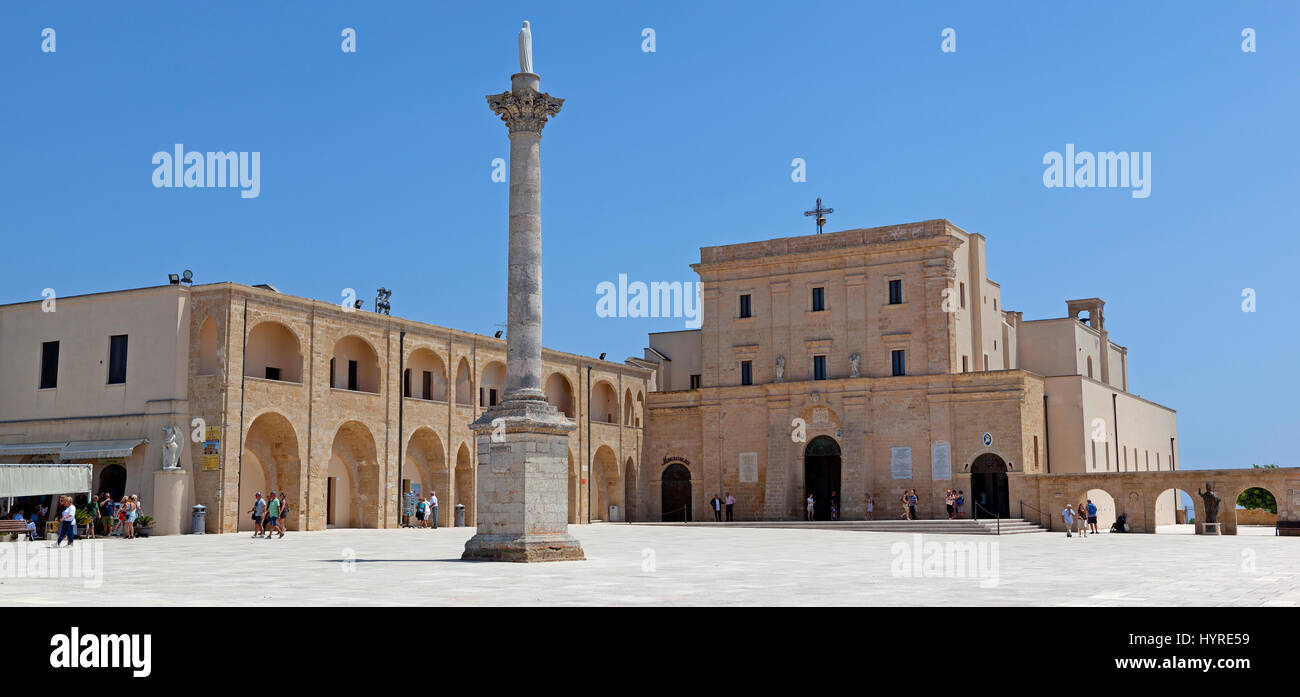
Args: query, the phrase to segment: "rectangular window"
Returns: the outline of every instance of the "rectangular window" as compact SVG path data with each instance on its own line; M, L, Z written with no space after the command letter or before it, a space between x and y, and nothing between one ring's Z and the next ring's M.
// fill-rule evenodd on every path
M265 369L265 378L269 380L275 380L277 381L281 379L281 372L280 368L267 366Z
M123 384L126 380L127 354L128 340L127 335L115 335L110 337L110 350L108 384Z
M742 361L740 365L741 385L753 385L752 376L752 361Z
M690 376L690 390L701 389L701 374L694 374Z
M824 287L817 287L812 289L812 311L825 311L824 292Z
M1039 464L1039 456L1038 435L1033 436L1034 458L1034 462L1035 470L1038 470Z
M968 363L969 361L969 357L963 354L962 359L962 372L964 373L969 371Z
M432 399L432 375L431 371L422 371L422 398L426 400Z
M330 367L329 371L330 373L329 386L332 388L336 387L335 372L335 359L331 357L330 362Z
M1111 463L1109 452L1109 444L1105 442L1104 446L1105 461L1105 465L1106 471L1110 471L1110 467Z
M747 318L752 316L751 307L751 296L748 294L743 294L739 296L739 318Z
M39 389L51 389L57 387L57 382L59 347L59 341L42 342L40 385Z
M411 371L409 368L404 370L403 375L403 397L407 398L411 397Z
M966 309L966 299L965 286L964 282L959 284L960 296L960 305L961 309Z
M826 365L826 355L818 355L813 357L813 380L827 380Z
M1097 466L1096 445L1096 441L1092 439L1091 443L1092 465L1091 469L1096 470Z
M901 304L902 302L901 280L890 280L888 285L889 295L889 304Z
M495 406L497 403L497 389L491 387L488 392L489 394L488 396L489 402L488 406Z
M989 358L987 354L983 354L983 370L988 372L989 368Z
M892 350L891 355L892 375L897 376L901 376L906 375L905 354L905 350Z
M357 360L349 360L348 365L347 390L355 391L359 389L358 372L359 366Z

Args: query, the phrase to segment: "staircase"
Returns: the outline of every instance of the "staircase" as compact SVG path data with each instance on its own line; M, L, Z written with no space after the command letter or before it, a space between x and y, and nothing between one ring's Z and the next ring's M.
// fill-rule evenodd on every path
M704 527L723 527L789 529L815 529L924 534L964 534L991 535L999 533L999 520L946 519L909 521L900 519L888 520L822 521L738 521L729 523L705 522L640 522L635 525L650 525ZM1009 518L1000 520L1000 535L1045 532L1043 528L1032 522L1017 518Z

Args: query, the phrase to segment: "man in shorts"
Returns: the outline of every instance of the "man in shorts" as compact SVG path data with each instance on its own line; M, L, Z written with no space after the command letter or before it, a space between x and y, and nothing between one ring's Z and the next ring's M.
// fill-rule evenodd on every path
M280 538L284 537L284 530L279 523L279 515L281 507L280 499L276 495L273 490L268 498L267 516L265 528L267 534L266 538L271 539L271 532L278 532Z
M246 513L250 514L254 525L254 533L253 537L258 537L263 535L264 529L262 524L265 513L266 503L263 499L261 493L257 492L255 495L255 501L252 507Z
M1097 513L1098 509L1092 501L1088 498L1086 505L1087 524L1093 534L1099 534L1097 526Z

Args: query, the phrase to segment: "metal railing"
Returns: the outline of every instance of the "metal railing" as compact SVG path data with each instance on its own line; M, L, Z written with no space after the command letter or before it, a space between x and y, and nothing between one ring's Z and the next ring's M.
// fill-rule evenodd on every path
M972 501L972 510L973 518L977 521L979 520L978 513L981 509L987 513L992 514L996 521L996 533L994 534L1000 535L1000 514L989 510L976 501Z
M670 510L662 513L661 516L661 520L667 520L672 515L681 512L682 514L682 522L685 523L689 522L687 512L689 507L683 506L682 508Z
M1040 527L1044 526L1042 520L1046 519L1046 526L1049 533L1052 529L1052 517L1036 507L1025 503L1022 499L1020 502L1020 518L1025 519L1024 510L1027 508L1036 512L1036 522Z

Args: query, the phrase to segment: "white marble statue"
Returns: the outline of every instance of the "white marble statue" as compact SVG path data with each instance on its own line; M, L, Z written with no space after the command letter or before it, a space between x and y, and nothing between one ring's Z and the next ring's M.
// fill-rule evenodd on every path
M850 377L860 377L860 372L859 368L860 364L860 354L855 352L850 357Z
M179 429L172 427L164 427L162 430L164 434L164 438L162 443L163 463L163 469L174 469L178 468L178 462L180 454L181 442L181 435Z
M532 40L529 21L523 21L522 28L518 34L518 40L520 67L520 72L525 73L533 73L532 46Z
M785 365L785 358L782 356L778 356L775 363L776 381L782 381Z

